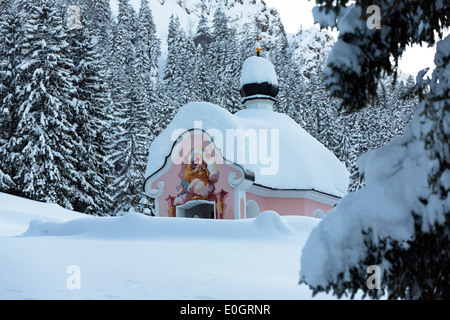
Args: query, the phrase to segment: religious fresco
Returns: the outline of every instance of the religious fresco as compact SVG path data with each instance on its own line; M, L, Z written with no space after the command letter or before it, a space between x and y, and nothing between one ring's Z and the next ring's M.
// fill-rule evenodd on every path
M226 208L224 200L229 192L222 190L216 192L216 185L220 177L220 171L218 170L216 160L202 147L197 145L191 152L182 162L180 171L178 175L180 181L176 188L173 195L169 195L166 201L169 203L168 210L169 217L176 217L176 207L185 204L190 201L201 200L208 201L216 203L216 218L221 219Z

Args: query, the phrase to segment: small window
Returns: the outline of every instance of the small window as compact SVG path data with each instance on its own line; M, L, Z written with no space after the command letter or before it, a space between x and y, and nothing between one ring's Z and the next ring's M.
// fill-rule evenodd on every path
M257 203L255 201L251 200L247 202L246 211L246 217L249 218L256 218L260 213L259 207Z
M315 213L314 211L314 216L313 216L314 218L323 219L325 216L324 212L320 209L316 209Z

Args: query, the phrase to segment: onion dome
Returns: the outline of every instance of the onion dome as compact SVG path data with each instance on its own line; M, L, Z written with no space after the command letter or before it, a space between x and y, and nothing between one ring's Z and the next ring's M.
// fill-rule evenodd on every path
M259 55L261 48L258 43L256 47L257 56L253 56L245 60L242 70L240 82L240 91L242 98L242 102L244 103L249 100L260 99L264 99L276 101L276 97L279 91L277 75L276 74L275 69L272 63ZM257 41L261 40L258 36Z

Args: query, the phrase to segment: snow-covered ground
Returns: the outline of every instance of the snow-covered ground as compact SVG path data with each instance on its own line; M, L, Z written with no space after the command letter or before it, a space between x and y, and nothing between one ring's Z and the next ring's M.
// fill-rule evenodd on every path
M301 251L311 230L318 224L319 220L305 217L281 217L273 212L265 212L255 219L233 221L157 218L131 214L121 217L92 217L66 210L56 205L39 203L0 193L0 299L168 299L172 300L199 299L299 300L312 298L310 289L304 285L297 285ZM320 294L313 299L333 299L330 295Z

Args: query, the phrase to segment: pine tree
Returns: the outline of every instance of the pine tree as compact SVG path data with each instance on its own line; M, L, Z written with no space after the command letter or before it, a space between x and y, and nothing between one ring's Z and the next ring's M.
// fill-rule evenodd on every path
M144 100L146 104L149 104L151 99L156 82L158 78L158 59L160 55L160 43L156 36L156 27L153 21L152 13L148 5L148 0L141 0L141 5L138 18L138 32L137 55L136 66L137 72L141 80L142 89L141 90L146 96Z
M236 36L236 40L238 41L239 53L240 56L243 61L247 58L255 55L255 40L258 35L260 35L260 31L255 24L251 23L245 23L242 29ZM266 51L263 50L262 53L264 54Z
M204 53L204 48L199 44L195 53L195 60L196 62L194 66L192 85L192 96L198 101L204 101L211 102L212 88L209 82L209 66L208 62Z
M19 120L12 147L20 153L15 160L17 171L14 176L17 187L25 197L37 200L55 202L69 209L73 208L71 202L77 190L72 187L77 184L79 176L74 167L76 153L80 142L73 125L70 121L77 111L71 100L73 84L69 73L73 65L67 50L68 46L61 17L56 8L56 3L52 0L37 0L30 15L30 19L25 28L25 40L23 46L23 60L19 67L23 72L23 78L22 91L17 95L20 97Z
M144 103L140 99L136 90L132 89L125 95L128 102L124 109L126 112L123 116L124 121L121 122L121 130L116 134L115 138L118 144L121 148L122 152L117 154L115 158L116 166L119 170L114 183L116 189L115 198L115 202L116 210L128 211L132 208L135 209L139 204L141 199L146 197L144 196L142 184L144 180L143 174L145 169L149 138L151 138L149 131L151 123L150 114Z
M83 26L87 28L93 34L99 37L98 42L103 45L104 45L110 31L111 15L110 0L85 0L80 2L81 9L82 13L83 22Z
M396 1L387 0L380 0L370 4L381 8L380 19L385 28L390 28L390 32L381 32L377 29L368 26L366 11L369 6L365 0L359 0L353 5L348 5L347 0L318 0L318 9L316 13L316 18L325 15L326 19L320 19L327 23L320 26L324 28L340 26L352 26L340 33L338 40L328 58L326 70L326 82L331 94L342 99L341 108L346 111L352 111L360 109L377 100L377 91L381 72L396 77L399 59L410 44L420 44L424 41L431 45L436 44L435 31L442 38L445 27L449 24L448 18L449 3L431 0L419 1L404 0L400 6ZM348 53L343 61L336 58L343 52ZM355 63L349 63L350 59Z
M157 137L168 125L174 117L176 113L179 109L179 106L170 90L167 90L167 86L163 82L159 82L156 92L157 94L156 98L158 102L158 108L156 113L153 113L152 125L152 134Z
M412 119L413 115L416 111L417 107L419 104L419 98L416 96L408 96L408 91L415 86L415 82L412 76L409 76L406 81L406 83L401 83L396 90L397 99L400 106L394 112L394 118L398 120L398 124L393 130L393 135L399 135L403 133L403 130L406 126ZM398 129L401 128L401 131Z
M149 199L145 193L143 184L145 180L144 174L146 169L148 153L150 143L154 138L151 132L151 128L153 124L152 117L152 112L154 112L155 101L150 100L148 105L141 100L139 91L133 88L131 92L131 100L133 104L133 113L131 117L132 121L132 125L130 125L129 129L133 134L133 139L134 143L131 160L132 160L129 170L130 183L128 199L126 202L129 206L133 207L135 212L146 213L149 209L147 205Z
M148 146L148 142L151 138L150 127L152 123L152 115L155 111L154 105L156 100L153 92L153 88L149 89L151 95L146 95L144 100L140 91L142 87L141 76L137 71L136 55L138 42L134 40L135 22L135 15L127 0L120 0L119 5L119 12L114 41L114 59L111 85L114 109L113 113L115 133L113 138L115 145L111 159L114 165L114 206L115 212L133 210L144 210L142 201L145 197L142 186L145 169ZM156 57L147 57L152 60Z
M306 92L307 88L300 71L298 64L291 59L279 72L281 75L279 83L280 89L278 96L279 101L276 105L278 111L286 114L296 121L302 128L306 127L307 112L309 114L309 109L308 104L305 104Z
M189 69L193 68L193 61L195 54L195 48L192 40L188 39L180 24L179 18L172 16L169 23L167 43L168 45L168 52L163 80L166 86L165 90L171 95L171 99L180 107L190 100L190 86L192 81L191 77L192 75Z
M38 5L38 1L37 3L36 0L16 0L17 8L20 13L21 13L22 19L21 19L23 24L24 24L28 21L34 6Z
M90 31L86 28L69 30L70 48L74 67L73 71L75 92L73 101L77 104L78 112L73 120L77 127L76 131L81 141L80 148L82 152L77 157L76 169L80 176L80 180L76 188L80 191L79 197L72 200L73 207L77 211L92 214L108 214L112 203L110 186L112 170L112 165L108 159L111 149L111 125L110 110L111 103L107 89L100 67L96 62L101 60L96 48Z
M360 195L368 195L370 184L376 185L380 178L386 186L385 194L374 194L374 199L381 201L390 200L395 202L394 211L389 223L410 222L414 224L410 235L399 235L383 230L384 225L368 224L361 230L354 228L351 235L360 230L362 243L356 260L327 272L325 284L311 286L315 293L332 291L339 297L348 292L353 298L358 289L373 298L381 298L386 291L389 299L449 299L450 260L449 249L450 212L448 206L448 171L450 160L449 141L450 81L448 72L450 57L450 35L443 40L438 42L435 60L436 67L425 91L418 96L425 99L419 106L404 135L389 145L375 151L371 156L386 161L384 171L371 168L371 179L367 178L367 186L351 198L351 206L344 198L336 210L334 218L341 214L351 216L358 227L367 217L362 213L354 212L365 205ZM436 44L435 33L442 38L444 30L450 26L447 16L450 9L450 3L442 1L401 1L383 0L375 2L380 8L382 25L380 30L369 30L362 14L366 9L366 1L356 1L348 7L347 0L328 1L318 0L318 4L324 9L321 14L335 13L343 30L328 59L326 71L327 85L331 90L332 94L343 99L341 109L350 112L366 107L367 103L375 99L382 73L395 74L397 62L407 46L424 41L431 45ZM386 269L381 274L381 290L372 290L366 285L368 265L379 265ZM412 174L407 168L419 168L424 171L416 172L423 180L403 180L405 173ZM340 230L343 237L333 237L333 243L338 247L348 242L347 233ZM399 198L406 197L408 204L400 199L396 200L386 195L400 188ZM308 283L307 275L301 274L301 281ZM372 220L379 218L372 209ZM319 232L315 234L325 240L326 236ZM389 156L392 151L397 155L395 159ZM344 21L351 18L355 19L349 24ZM316 276L324 271L315 269ZM410 186L403 181L415 181ZM349 60L354 61L352 65L347 64ZM307 255L302 255L304 260L308 259Z
M183 67L181 71L182 77L182 95L185 99L181 102L184 104L191 102L198 101L199 97L195 96L193 88L196 86L195 80L195 75L197 67L196 64L197 50L193 38L186 36L182 43L181 51L181 55L184 59L183 63Z
M1 3L0 8L1 13L0 18L0 156L2 160L0 163L0 190L15 193L11 188L15 185L10 175L13 174L14 162L11 163L9 143L15 132L18 122L17 114L18 104L16 97L16 92L19 88L20 76L18 68L20 61L20 42L22 38L20 16L13 0L6 0Z
M268 51L268 56L275 66L276 70L281 69L280 67L286 64L291 58L288 52L288 48L289 46L286 33L283 24L279 15L276 9L271 9L271 12L269 16L269 20L268 27L266 32L268 40L264 39L263 48Z
M214 41L210 44L209 50L207 54L211 65L209 84L213 87L211 100L229 111L233 113L237 111L241 108L239 96L239 81L243 60L240 53L235 30L229 26L227 17L219 5L214 14L213 23L213 37Z
M122 195L129 192L129 185L128 172L130 165L132 148L130 148L134 142L129 127L132 123L131 115L132 109L132 104L130 96L132 83L136 83L133 77L135 64L134 47L132 42L131 25L132 16L129 10L129 5L128 0L121 0L119 3L119 11L117 25L115 26L113 44L114 51L112 56L111 69L110 87L113 106L112 112L114 132L112 139L114 143L113 151L110 158L113 164L113 178L112 185L113 189L114 207L116 212L121 209L126 204L122 199Z

